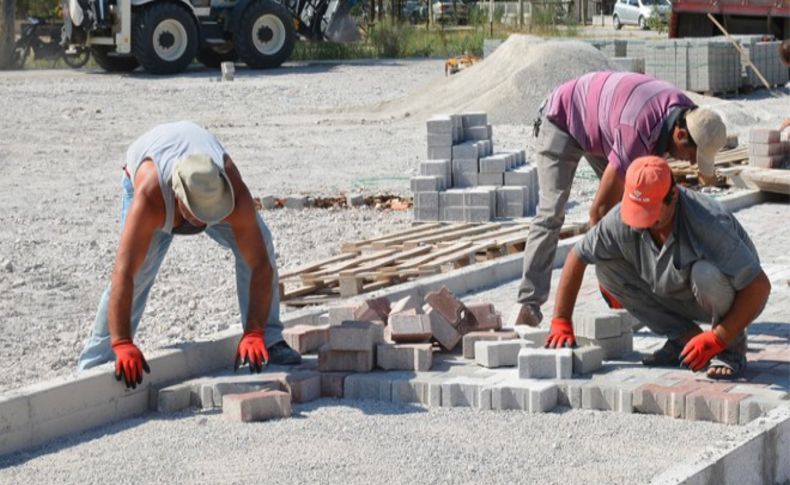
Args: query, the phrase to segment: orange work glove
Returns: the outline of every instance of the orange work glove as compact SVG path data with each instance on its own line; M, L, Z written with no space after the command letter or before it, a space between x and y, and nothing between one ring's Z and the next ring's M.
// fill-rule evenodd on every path
M133 388L142 383L143 377L143 371L150 374L150 369L142 353L137 346L133 343L131 339L122 339L112 343L111 347L116 356L116 367L115 374L116 380L121 381L122 377L128 389Z
M599 284L599 289L602 296L605 301L610 309L621 309L623 308L622 304L618 301L616 297L605 288Z
M681 352L680 356L682 363L687 366L695 372L700 370L715 356L727 348L726 343L722 340L712 331L708 330L700 333L690 339Z
M269 355L265 344L263 330L252 330L245 332L237 347L234 366L234 373L242 364L249 364L250 373L260 373L269 360Z
M552 318L550 331L545 343L545 348L575 347L576 343L572 323L570 320L563 318Z

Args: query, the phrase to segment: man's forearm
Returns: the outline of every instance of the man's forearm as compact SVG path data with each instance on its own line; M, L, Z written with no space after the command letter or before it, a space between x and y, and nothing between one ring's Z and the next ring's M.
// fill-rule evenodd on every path
M733 302L730 309L718 325L713 328L714 333L728 345L733 342L740 333L756 318L766 302L771 290L771 284L764 272L761 272L751 283L741 290L736 292Z
M274 289L272 286L273 272L272 267L268 264L263 264L252 269L250 285L250 289L248 315L245 330L263 330L267 321L273 299L272 296Z
M577 255L575 249L571 249L564 264L558 289L555 303L554 318L565 318L571 321L575 304L587 264Z
M111 281L111 286L108 304L108 328L112 342L113 341L132 338L131 331L131 310L134 291L134 278L123 274L113 274Z

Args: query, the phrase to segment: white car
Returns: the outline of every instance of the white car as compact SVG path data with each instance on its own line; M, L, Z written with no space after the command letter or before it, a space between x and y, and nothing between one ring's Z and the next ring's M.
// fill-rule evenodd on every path
M613 14L613 26L617 30L621 29L623 25L638 25L640 29L644 30L648 28L647 20L657 13L659 21L667 23L671 10L671 4L669 0L617 0L614 7Z

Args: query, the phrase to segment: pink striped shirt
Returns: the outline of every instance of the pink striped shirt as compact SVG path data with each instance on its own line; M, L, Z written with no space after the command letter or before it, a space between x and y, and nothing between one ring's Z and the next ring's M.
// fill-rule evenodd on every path
M673 109L694 106L693 102L679 89L670 83L641 74L622 72L593 72L567 82L557 88L550 96L546 114L548 120L571 135L586 152L599 156L604 156L624 175L629 164L638 157L651 154L664 155L656 152L662 126Z

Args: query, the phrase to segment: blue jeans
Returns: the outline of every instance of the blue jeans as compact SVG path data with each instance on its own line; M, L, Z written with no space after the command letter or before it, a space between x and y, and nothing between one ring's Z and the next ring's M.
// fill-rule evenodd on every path
M173 239L173 235L157 230L152 239L145 259L134 279L134 289L131 313L130 329L133 337L136 332L152 286L162 262ZM109 284L101 299L92 332L79 357L78 370L84 370L114 360L115 356L111 349L110 337L108 327L108 305L111 288ZM206 233L222 246L233 251L235 258L237 296L240 308L242 327L246 326L250 295L250 283L251 271L241 256L231 227L227 224L217 224L207 228ZM272 301L265 329L266 343L270 346L283 340L282 333L283 328L279 313L280 307L279 282L272 236L259 214L255 215L265 243L270 263L274 272L272 284ZM121 229L124 225L133 197L133 187L128 177L124 176L122 182L122 196Z

